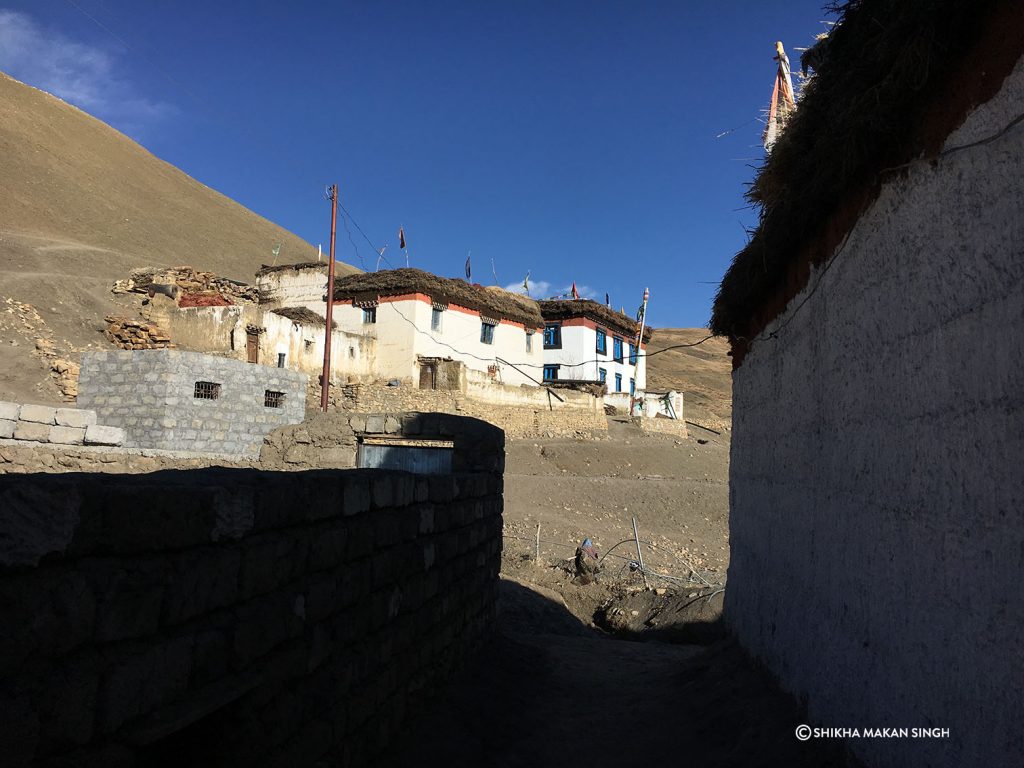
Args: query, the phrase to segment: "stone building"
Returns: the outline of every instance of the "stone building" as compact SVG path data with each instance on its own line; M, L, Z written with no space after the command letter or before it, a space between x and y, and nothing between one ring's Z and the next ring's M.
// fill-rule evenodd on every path
M734 363L730 501L731 555L724 617L742 644L765 663L788 691L807 701L809 725L929 729L925 738L851 738L849 744L866 766L1020 765L1024 750L1024 602L1021 598L1024 544L1024 212L1024 15L1016 2L863 2L846 5L841 22L812 52L817 69L798 108L752 187L751 198L763 206L760 226L723 279L710 327L730 339Z
M257 456L265 436L279 426L303 422L308 377L297 372L261 366L189 351L161 349L149 350L89 352L83 356L78 397L78 408L93 410L101 423L124 429L125 447L249 456Z
M646 389L646 361L643 355L652 330L645 327L643 340L638 344L638 323L631 318L595 301L586 299L540 301L539 305L544 321L544 381L583 381L604 383L609 394L622 393L631 396Z

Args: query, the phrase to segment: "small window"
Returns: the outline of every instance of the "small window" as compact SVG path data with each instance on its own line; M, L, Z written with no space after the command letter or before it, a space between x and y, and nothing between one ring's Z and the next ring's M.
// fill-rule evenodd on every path
M307 352L312 352L314 348L314 340L304 340L304 350Z
M599 354L607 354L607 338L605 329L598 328L596 332L596 352Z
M637 363L637 345L633 343L629 343L629 363L635 366Z
M533 349L533 341L534 331L526 331L526 353L532 353Z
M363 308L363 324L373 324L377 322L377 307L371 307L369 308Z
M219 398L221 387L222 384L204 381L196 381L194 388L194 399L215 400Z
M277 368L285 368L286 353L278 353L277 358Z
M622 374L616 372L615 377L615 392L622 392L622 378L623 380Z
M616 362L623 363L623 339L618 337L614 337L613 342L613 360Z
M436 308L432 308L431 325L431 329L434 331L441 331L442 327L442 316L443 310Z
M493 344L495 326L484 321L481 326L481 332L480 341L485 344Z
M282 408L284 405L285 393L277 391L265 390L264 406L268 408Z
M544 349L561 348L561 326L558 324L546 324L544 331Z
M598 368L599 377L600 382L606 382L607 378L607 370L604 368Z
M629 384L629 391L631 396L635 396L635 379L631 378L630 377Z
M543 379L546 381L554 381L558 380L559 365L545 365L543 369Z

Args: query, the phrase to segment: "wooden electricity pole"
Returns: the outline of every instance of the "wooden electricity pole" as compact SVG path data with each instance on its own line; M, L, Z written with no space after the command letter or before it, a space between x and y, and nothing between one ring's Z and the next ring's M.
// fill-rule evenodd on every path
M330 250L326 302L325 341L324 350L324 362L321 382L322 386L321 401L321 408L324 413L328 412L331 362L331 346L335 261L336 221L337 217L338 197L337 185L332 185L329 190L328 198L331 202Z

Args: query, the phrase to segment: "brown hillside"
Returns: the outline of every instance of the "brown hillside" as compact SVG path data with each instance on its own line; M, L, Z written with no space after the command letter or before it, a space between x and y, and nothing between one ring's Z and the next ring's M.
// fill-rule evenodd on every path
M316 249L300 238L186 175L111 127L59 99L0 74L0 303L0 398L43 402L58 399L46 365L34 351L36 338L51 338L58 355L76 357L83 347L105 343L100 333L103 316L124 308L110 292L111 284L135 267L189 265L250 283L261 264L272 260L272 247L281 242L279 261L308 261ZM340 275L359 271L339 263ZM6 300L30 305L39 315L22 308Z
M684 393L685 418L716 429L731 425L732 404L731 383L731 361L728 356L729 346L725 338L712 338L698 346L672 350L653 355L648 361L647 388L651 391L675 390ZM649 351L653 353L675 345L696 343L708 335L707 329L683 329L657 328L649 343Z

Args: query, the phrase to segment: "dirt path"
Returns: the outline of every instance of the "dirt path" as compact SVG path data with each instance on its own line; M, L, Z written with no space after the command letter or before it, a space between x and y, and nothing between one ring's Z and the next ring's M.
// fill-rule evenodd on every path
M803 744L792 735L802 718L796 703L782 693L733 646L725 642L707 648L612 639L584 628L559 604L558 595L504 579L501 592L501 630L451 683L415 702L415 709L429 713L409 724L382 765L495 766L703 766L845 766L842 748L822 742Z

